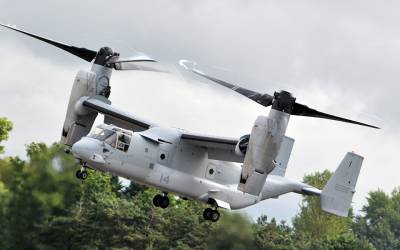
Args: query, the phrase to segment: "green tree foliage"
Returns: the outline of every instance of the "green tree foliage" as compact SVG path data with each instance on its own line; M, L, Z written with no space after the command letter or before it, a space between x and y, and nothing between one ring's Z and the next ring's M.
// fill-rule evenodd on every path
M350 233L351 215L346 218L339 217L322 211L320 207L320 198L315 196L304 196L303 201L300 207L300 212L293 220L293 225L297 234L312 239L324 240L331 239L339 235ZM317 188L322 189L333 174L327 170L323 172L317 172L314 174L305 176L303 180L306 183Z
M8 207L10 203L11 192L10 192L9 188L5 185L4 180L8 177L10 180L10 176L5 175L3 170L9 169L10 161L8 160L0 159L0 245L0 249L5 249L8 243L1 239L7 239L9 233L7 227L6 218L8 211ZM0 143L8 139L8 135L12 128L12 123L5 118L0 117ZM4 152L4 146L0 146L0 154Z
M301 247L299 244L298 249L327 250L363 250L374 249L372 245L368 241L364 240L358 240L354 235L348 234L342 234L330 239L323 240L319 239L313 240L312 239L307 242L302 242Z
M223 215L224 219L218 224L214 227L208 239L209 244L208 245L208 249L238 249L236 250L245 249L255 249L253 230L252 226L248 219L239 214L235 213L224 213Z
M291 227L287 226L283 220L279 225L274 218L268 223L267 216L264 215L258 218L257 223L254 227L255 235L256 245L258 249L276 249L282 250L297 249L296 244L294 240L294 233Z
M202 208L199 204L185 201L171 197L172 208L164 210L153 206L151 201L156 191L152 189L148 189L139 195L120 198L117 194L123 190L114 191L111 177L97 172L91 171L87 180L82 183L81 197L70 215L65 217L57 217L47 223L42 230L41 242L46 243L42 246L50 246L56 248L67 246L74 248L81 248L100 249L106 246L112 248L122 248L126 247L140 249L169 249L173 248L182 249L205 249L204 245L210 223L203 220L200 216Z
M10 196L10 192L6 187L3 182L0 181L0 239L4 239L7 238L8 234L7 225L5 222L7 212L7 208L9 203ZM5 241L0 240L0 249L5 249L7 245Z
M38 227L52 216L57 216L65 214L66 212L77 199L79 190L79 183L70 175L75 166L73 160L63 154L60 146L54 145L49 148L43 144L39 144L34 143L26 147L29 161L25 162L18 158L11 158L3 159L3 164L10 166L1 170L7 178L3 180L11 194L9 199L4 222L7 228L7 237L8 247L16 249L29 248L36 239Z
M352 214L351 210L348 217L343 218L327 213L321 210L319 197L311 196L304 196L302 203L300 206L300 213L295 216L293 220L293 224L297 246L297 248L304 249L370 249L373 247L364 239L360 239L356 238L352 230ZM303 181L310 185L321 189L325 186L332 174L330 171L326 170L325 171L312 174L304 177Z
M8 139L9 135L9 133L12 129L13 125L12 122L7 119L3 117L0 117L0 143ZM4 153L4 146L0 145L0 153Z
M363 207L364 216L357 216L356 220L353 227L357 236L362 239L366 239L373 244L376 249L400 249L400 189L396 189L389 195L380 190L369 193L367 200L368 204Z

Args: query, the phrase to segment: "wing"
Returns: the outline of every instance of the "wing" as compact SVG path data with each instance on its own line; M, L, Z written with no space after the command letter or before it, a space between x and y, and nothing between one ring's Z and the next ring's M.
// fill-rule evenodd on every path
M194 133L182 133L181 140L196 146L207 148L209 160L210 159L225 161L239 162L243 162L244 158L235 154L235 148L238 141L237 139L231 138L212 136L203 135Z
M234 162L243 163L245 157L235 154L235 148L238 142L238 139L234 138L211 136L204 135L193 133L183 133L181 137L182 140L193 145L205 148L207 148L208 154L209 159ZM270 174L284 176L294 142L294 139L284 136L279 153L276 159L278 167Z
M83 101L82 104L84 107L92 111L100 113L104 115L104 123L108 124L112 124L125 129L131 130L135 132L143 131L148 129L151 127L156 126L155 124L148 122L131 114L125 112L117 108L110 105L110 101L105 98L101 96L93 96Z

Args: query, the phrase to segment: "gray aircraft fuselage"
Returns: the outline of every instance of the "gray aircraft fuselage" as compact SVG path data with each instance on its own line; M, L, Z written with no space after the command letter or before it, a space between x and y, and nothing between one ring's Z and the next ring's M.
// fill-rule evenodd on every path
M86 163L93 168L132 180L136 182L155 187L165 192L171 192L180 196L205 202L210 198L220 200L229 204L231 209L237 209L249 206L266 199L271 198L290 192L301 193L302 188L309 187L309 185L283 177L274 175L268 175L260 196L254 196L238 190L242 168L239 164L222 161L210 160L206 149L194 146L180 139L181 131L177 129L154 127L146 131L133 133L127 151L120 150L105 142L88 136L83 138L72 146L72 150L75 157ZM148 136L162 135L163 142L156 141Z

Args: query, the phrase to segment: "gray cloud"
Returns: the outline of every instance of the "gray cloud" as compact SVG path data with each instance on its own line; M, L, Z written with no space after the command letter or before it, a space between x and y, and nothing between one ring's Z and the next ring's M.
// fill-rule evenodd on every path
M58 2L43 0L33 2L0 0L3 11L0 15L0 22L16 24L21 28L75 45L96 49L104 45L109 45L126 55L140 49L167 64L175 63L182 58L197 60L200 65L222 67L229 71L210 69L213 74L240 83L245 87L269 93L283 88L294 92L300 102L328 112L379 125L385 128L379 131L324 120L292 117L288 132L296 141L287 176L299 179L306 173L327 168L333 171L346 151L353 150L366 156L355 199L355 206L358 210L365 202L366 192L380 187L388 191L399 184L395 177L399 172L394 157L399 149L399 122L400 112L397 108L397 95L399 91L400 39L398 10L400 3L392 0L383 4L373 1L328 2L302 1L277 2L273 1L114 1L78 1ZM23 145L33 140L51 142L58 140L73 79L76 71L90 66L55 49L6 30L0 30L1 75L0 114L10 117L15 123L15 128L7 145L9 154L23 154ZM258 106L240 96L210 84L203 83L183 72L184 80L179 76L169 76L140 72L117 72L112 79L113 90L112 99L115 105L164 125L179 127L206 133L237 137L248 132L256 115L267 114L268 110ZM296 211L299 198L271 201L250 210L251 215L267 211L273 216L287 219ZM268 206L280 208L275 210Z

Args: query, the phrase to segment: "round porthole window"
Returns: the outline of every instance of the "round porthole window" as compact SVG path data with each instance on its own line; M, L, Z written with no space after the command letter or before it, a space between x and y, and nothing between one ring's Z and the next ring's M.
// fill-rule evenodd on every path
M164 160L166 158L165 154L161 154L160 157L161 160Z
M211 168L210 170L209 168L209 174L212 175L213 175L214 171L215 170Z

